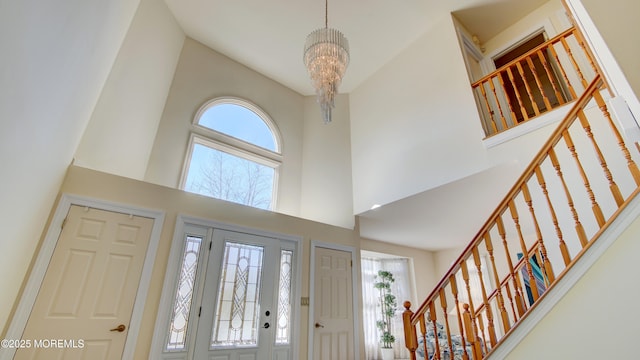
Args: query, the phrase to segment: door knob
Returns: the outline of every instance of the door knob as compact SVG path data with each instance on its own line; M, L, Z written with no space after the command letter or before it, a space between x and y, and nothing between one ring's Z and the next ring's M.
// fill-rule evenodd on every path
M271 326L270 325L268 322L264 324L263 328L267 329Z
M124 332L126 328L127 327L123 324L121 324L115 328L109 330L112 332Z
M323 325L319 323L315 323L315 328L324 328L324 325Z

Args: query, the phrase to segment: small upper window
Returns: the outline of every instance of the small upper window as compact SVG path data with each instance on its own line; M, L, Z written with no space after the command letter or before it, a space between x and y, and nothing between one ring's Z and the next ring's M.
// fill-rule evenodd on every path
M255 112L244 106L233 103L227 103L223 102L206 107L206 109L198 119L198 125L208 128L275 152L278 151L273 133L263 118Z
M181 189L196 193L263 209L273 209L277 185L277 175L281 160L279 137L274 124L266 114L254 105L243 100L232 98L213 99L200 108L194 120L194 126L190 141L181 182Z

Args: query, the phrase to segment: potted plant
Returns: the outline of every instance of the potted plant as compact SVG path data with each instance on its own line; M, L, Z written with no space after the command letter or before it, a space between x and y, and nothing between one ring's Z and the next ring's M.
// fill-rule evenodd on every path
M377 321L376 325L380 332L380 343L383 360L393 360L394 356L392 346L395 341L395 337L392 335L391 328L391 321L395 313L397 304L396 302L396 298L391 291L391 286L395 280L391 272L380 270L378 272L374 286L378 290L380 294L379 298L381 319Z

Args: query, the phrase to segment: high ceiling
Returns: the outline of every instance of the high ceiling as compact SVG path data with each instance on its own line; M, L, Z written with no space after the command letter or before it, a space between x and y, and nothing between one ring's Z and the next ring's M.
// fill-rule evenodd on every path
M324 26L325 2L321 0L244 0L240 1L218 0L165 0L176 19L188 36L304 95L312 95L313 91L302 61L302 52L306 36L314 30ZM345 34L350 43L351 61L340 90L345 93L350 92L424 33L438 20L453 13L473 33L484 42L548 0L403 0L399 1L379 0L333 0L328 2L328 24Z
M321 0L244 0L240 1L218 0L165 0L180 25L188 36L248 67L304 95L313 95L313 90L302 61L302 52L306 36L314 30L324 26L325 2ZM340 91L349 93L423 34L434 24L454 14L469 31L485 42L525 15L549 0L366 0L331 0L328 4L328 24L346 34L350 44L351 60ZM379 209L360 214L360 231L363 236L373 239L433 250L464 246L475 233L495 205L508 187L504 180L515 178L516 165L492 169L384 206ZM486 184L482 193L473 192L480 183Z

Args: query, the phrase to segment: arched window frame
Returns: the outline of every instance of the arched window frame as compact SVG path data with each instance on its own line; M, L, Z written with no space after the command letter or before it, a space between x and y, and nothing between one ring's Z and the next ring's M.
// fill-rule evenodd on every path
M198 110L192 120L192 128L180 179L179 188L184 190L195 145L201 145L270 167L274 169L271 210L276 209L278 194L279 170L282 163L282 144L281 135L275 123L267 113L254 104L244 99L233 97L218 97L205 102ZM243 107L255 113L268 127L274 139L275 152L246 141L209 128L199 124L200 119L210 108L225 104L229 104Z

